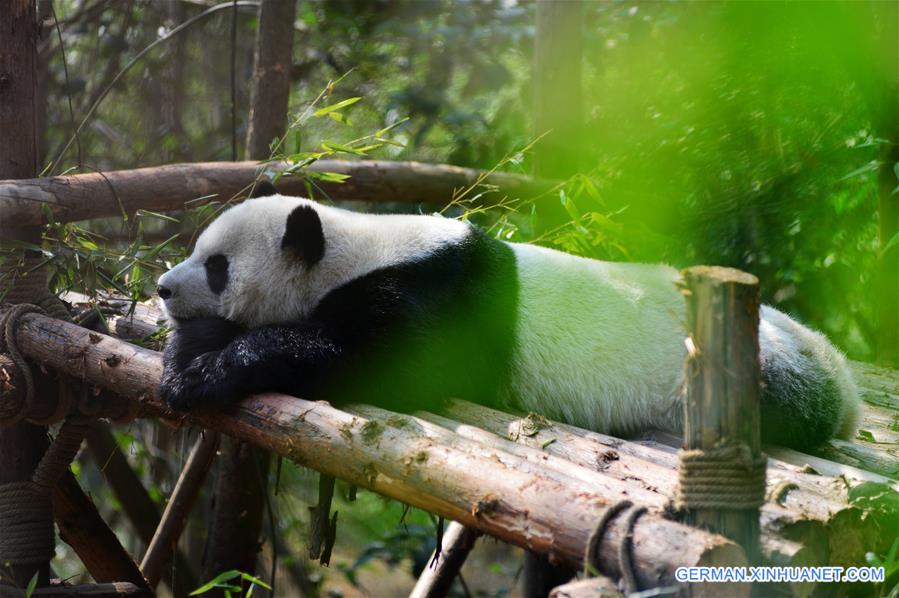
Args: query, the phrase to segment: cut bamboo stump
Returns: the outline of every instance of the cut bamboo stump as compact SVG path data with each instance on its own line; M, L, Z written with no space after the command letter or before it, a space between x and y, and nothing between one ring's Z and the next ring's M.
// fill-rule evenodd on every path
M454 444L437 442L423 435L382 422L351 415L328 406L278 394L257 395L219 411L197 411L187 414L170 412L156 395L162 367L160 354L35 313L22 317L17 334L19 348L30 358L123 395L137 398L146 412L183 421L251 442L314 469L482 531L510 543L549 555L552 560L579 568L590 533L604 511L620 498L561 474L548 477L519 457L457 438ZM673 522L654 512L639 517L633 530L633 557L638 581L643 588L676 584L674 573L678 567L697 565L744 565L744 551L720 536ZM617 547L627 533L625 522L612 521L600 546L603 570L618 577Z
M742 544L752 562L758 560L759 506L764 502L765 484L765 462L761 452L759 407L760 371L758 338L759 310L758 279L735 269L699 266L682 271L687 315L687 344L684 448L680 453L678 502L687 510L687 520L696 525L720 532Z

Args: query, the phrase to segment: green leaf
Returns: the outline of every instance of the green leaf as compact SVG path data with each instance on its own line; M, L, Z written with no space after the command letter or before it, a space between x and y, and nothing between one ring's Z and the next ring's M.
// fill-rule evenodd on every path
M358 155L365 155L363 152L347 146L330 142L323 142L322 145L324 148L332 152L343 153L348 153Z
M232 588L234 586L224 583L241 576L241 572L237 570L231 570L222 573L217 576L199 588L198 588L189 594L191 596L200 595L212 589L229 587Z
M852 171L846 175L841 178L840 181L843 181L860 176L873 172L877 170L879 166L879 161L873 160L866 164Z
M322 116L343 108L354 104L362 99L362 97L352 97L334 104L324 107L318 110L313 113L314 116Z
M342 183L349 179L350 175L338 173L330 172L306 171L302 174L310 178L327 182Z
M889 251L895 246L899 245L899 232L897 232L884 246L880 252L881 256L885 255Z
M897 163L894 163L893 168L894 173L896 176L897 180L899 180L899 162L895 162Z
M860 428L857 432L857 439L869 442L875 442L875 438L871 432Z
M25 598L31 598L32 595L36 587L38 580L39 572L35 572L35 573L31 578L26 588L25 593Z
M271 586L264 581L248 573L242 573L241 578L253 584L261 587L267 590L272 590Z
M351 122L346 116L339 112L332 112L327 115L332 119L345 125L351 125Z
M142 216L145 214L152 217L163 220L175 223L181 222L178 219L168 215L150 211L148 210L138 210L138 214Z

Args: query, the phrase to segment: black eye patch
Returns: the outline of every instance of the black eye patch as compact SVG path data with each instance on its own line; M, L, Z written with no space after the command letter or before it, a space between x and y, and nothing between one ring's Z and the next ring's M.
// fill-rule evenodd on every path
M225 290L228 280L228 261L227 257L221 254L216 254L208 258L205 263L207 282L212 292L216 294L220 294Z

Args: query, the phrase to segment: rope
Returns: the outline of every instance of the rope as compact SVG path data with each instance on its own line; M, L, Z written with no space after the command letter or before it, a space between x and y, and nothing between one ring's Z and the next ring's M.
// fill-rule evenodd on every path
M28 313L45 313L41 307L28 303L16 305L9 309L0 320L0 351L8 354L20 372L25 383L25 404L16 420L32 409L34 396L34 379L30 368L18 348L16 341L16 329L21 316Z
M52 491L73 460L89 427L88 420L78 418L67 420L46 452L34 472L30 481L7 483L0 486L0 561L15 564L40 562L50 560L54 554L55 539L53 526Z
M0 484L0 563L25 564L48 561L53 557L55 546L52 501L53 488L68 469L79 449L88 427L85 420L73 419L65 422L35 469L30 480ZM0 300L15 304L7 310L0 321L0 351L8 354L15 367L20 371L25 388L25 401L19 413L3 422L8 424L20 419L33 410L35 383L32 371L18 347L16 340L16 329L22 316L29 313L41 313L60 319L71 320L64 304L47 290L47 279L40 256L26 252L23 266L11 265L0 266L0 279L7 283L0 293ZM59 398L55 412L39 423L53 423L62 419L68 412L72 403L72 393L68 392Z
M764 454L754 457L746 444L731 444L726 446L704 450L683 450L678 451L679 461L679 483L675 502L678 509L690 509L705 508L725 510L743 510L756 508L765 503L765 482L767 458Z
M600 568L599 562L600 558L599 549L609 523L614 517L625 510L630 509L624 520L625 532L618 545L616 551L621 580L626 596L639 591L632 555L633 530L637 519L648 510L644 507L633 507L633 503L628 500L622 500L608 507L599 519L589 538L584 555L584 574L587 578L594 572L598 572Z

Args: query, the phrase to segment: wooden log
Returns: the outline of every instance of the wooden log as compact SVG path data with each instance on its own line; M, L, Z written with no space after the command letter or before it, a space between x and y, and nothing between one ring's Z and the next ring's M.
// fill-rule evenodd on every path
M551 560L579 567L592 527L607 508L619 498L594 491L583 491L576 479L538 476L524 459L492 449L467 445L462 449L377 421L354 416L329 406L273 393L255 396L223 409L176 414L163 406L156 393L162 366L159 354L37 314L23 316L17 334L18 345L27 356L49 367L57 368L138 400L160 415L221 432L258 445L314 469L482 531L507 542L550 555ZM638 581L645 587L673 584L676 567L696 565L745 565L743 550L720 536L672 522L652 512L637 519L633 534L633 554ZM623 520L612 522L601 545L601 554L613 555L627 532ZM617 557L602 565L611 575L619 575ZM723 591L720 586L707 591Z
M196 441L173 490L158 527L148 547L141 564L141 568L151 588L157 586L165 566L171 559L190 512L202 486L216 452L219 442L218 434L213 432L204 432Z
M457 522L450 522L443 534L439 554L436 548L408 598L441 598L448 595L454 581L459 574L464 563L473 548L480 533Z
M134 561L121 544L113 531L109 528L100 515L91 499L83 492L75 476L67 470L53 490L54 517L58 527L61 539L72 547L95 581L100 582L129 582L138 587L148 589L147 583Z
M654 499L640 493L639 501L663 506L673 494L676 487L676 449L662 444L648 446L641 442L628 441L547 420L538 416L520 417L464 401L455 400L447 403L444 412L454 419L422 413L423 418L446 427L455 433L493 446L498 438L511 439L536 451L542 456L545 467L553 467L556 462L551 456L593 471L598 471L656 495ZM847 503L845 483L841 479L802 473L800 468L773 460L769 474L769 491L774 492L781 488L777 501L768 502L763 506L761 520L762 551L767 561L775 564L797 566L825 564L827 552L818 550L818 546L827 546L829 523L844 513L858 514L860 510ZM674 442L681 443L674 435L667 435ZM492 439L487 432L497 435Z
M753 498L749 496L733 496L728 500L720 499L741 476L749 476L753 471L755 462L761 460L759 397L761 385L758 338L759 314L758 279L735 269L699 266L682 271L686 301L688 340L684 429L684 450L681 454L680 490L689 522L717 531L739 542L753 561L758 547L759 506L747 506L737 509L725 504ZM692 458L705 458L726 449L737 451L732 459L737 459L745 450L746 470L742 472L723 463L714 470L707 467L693 472ZM690 502L700 499L684 491L694 484L702 493L704 500L721 506L699 506ZM746 482L744 492L764 494L765 486L764 469L762 465L762 475L754 489Z
M246 161L177 164L137 169L23 180L0 180L0 221L15 222L20 225L40 225L43 221L42 209L50 209L57 221L68 222L133 213L138 210L171 211L214 201L222 202L247 193L251 184L263 171L276 172L287 168L286 164ZM413 162L321 160L306 168L311 171L340 173L351 177L343 183L315 182L321 198L367 201L441 205L449 203L457 192L479 184L498 187L499 191L486 197L532 198L556 186L557 182L536 180L520 175L496 172L488 174L481 171L446 165ZM283 194L306 196L305 178L299 176L282 177L276 185Z
M149 589L127 582L115 582L111 583L73 585L54 585L35 589L31 596L36 597L51 598L152 598L154 594ZM24 590L0 585L0 598L27 598Z
M86 437L87 445L100 471L121 505L126 516L144 545L149 545L159 524L160 518L159 510L125 456L119 448L107 425L100 421L95 421ZM173 577L163 576L162 581L170 586L174 595L179 596L187 594L200 586L192 572L192 567L181 550L175 553L175 563Z
M553 588L549 594L549 598L624 598L624 596L618 589L614 581L607 577L603 576L592 577L592 578L575 581Z

